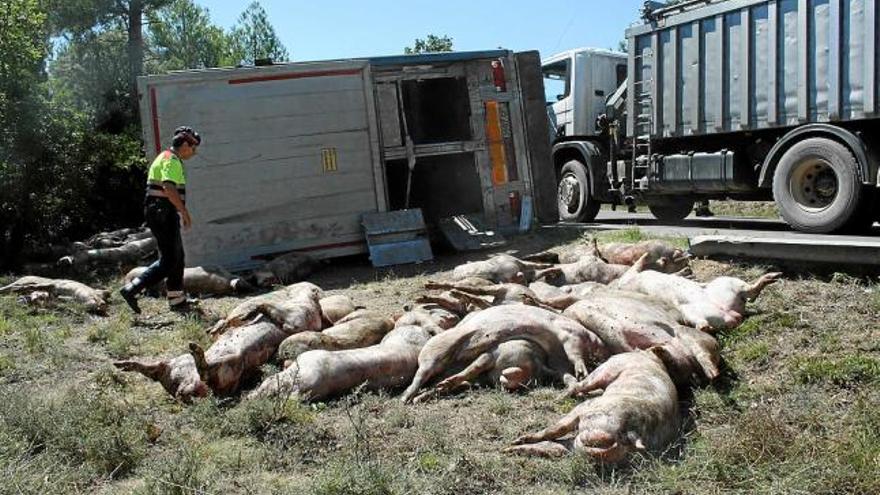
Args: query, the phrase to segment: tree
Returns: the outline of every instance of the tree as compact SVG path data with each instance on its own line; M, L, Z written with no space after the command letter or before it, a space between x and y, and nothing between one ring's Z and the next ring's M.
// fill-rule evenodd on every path
M65 102L69 107L77 109L87 115L95 129L105 132L118 133L137 123L135 109L131 107L129 88L130 72L127 48L127 32L117 28L81 36L60 46L55 57L50 66L50 88L55 99Z
M259 2L253 1L240 16L235 27L233 28L231 36L234 56L239 63L246 65L253 65L257 59L269 58L274 61L285 61L289 59L288 51L282 44L268 18L267 14Z
M23 245L25 226L21 212L20 191L23 187L21 182L27 178L25 160L30 139L37 127L35 123L40 112L39 84L44 75L43 64L48 51L47 15L40 9L37 0L6 0L0 6L0 268L6 268Z
M159 70L191 69L233 65L238 62L233 59L231 41L222 28L212 25L209 11L197 5L191 0L178 0L168 6L148 14L150 47Z
M52 23L56 34L68 36L68 40L82 41L95 38L106 30L123 30L127 33L128 95L132 111L137 116L138 99L136 81L138 76L143 74L144 64L144 49L143 18L145 14L169 4L173 0L48 0Z
M416 54L436 52L449 52L453 51L453 39L446 35L438 37L432 34L428 34L426 39L417 38L414 43L413 47L404 47L404 54Z

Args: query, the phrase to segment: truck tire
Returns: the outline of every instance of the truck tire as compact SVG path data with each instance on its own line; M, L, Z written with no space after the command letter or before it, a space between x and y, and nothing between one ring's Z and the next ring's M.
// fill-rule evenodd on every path
M667 222L679 222L687 217L693 210L695 201L691 198L664 198L662 199L653 199L648 201L648 207L653 216L659 220Z
M834 140L823 138L810 138L795 144L782 156L775 171L772 188L774 198L783 219L796 230L813 233L829 233L852 227L863 217L859 212L865 193L858 174L858 164L855 157L845 146Z
M587 171L583 163L577 160L571 160L564 164L560 172L560 179L557 194L557 200L560 220L570 222L588 222L593 220L597 215L601 205L592 195L590 191L590 184Z

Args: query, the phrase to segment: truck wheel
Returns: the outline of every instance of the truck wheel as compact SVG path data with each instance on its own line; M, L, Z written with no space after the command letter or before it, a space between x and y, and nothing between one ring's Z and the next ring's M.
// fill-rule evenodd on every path
M678 222L684 219L693 211L694 205L694 200L690 198L665 198L663 199L656 199L648 201L648 207L654 217L661 221L670 222Z
M863 188L858 176L858 164L852 153L842 144L826 138L810 138L795 144L783 155L774 173L773 188L774 199L784 220L796 230L813 233L830 233L850 226L861 217L857 214L864 195Z
M590 186L587 172L583 164L575 159L564 164L560 172L561 176L558 188L557 198L560 221L577 222L585 222L592 221L597 215L601 205L592 196L590 192Z

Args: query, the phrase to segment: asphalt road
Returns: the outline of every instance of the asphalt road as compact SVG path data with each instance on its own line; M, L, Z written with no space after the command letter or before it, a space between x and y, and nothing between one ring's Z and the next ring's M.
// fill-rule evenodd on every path
M797 239L808 239L814 241L855 242L877 243L880 247L880 225L876 224L868 235L822 235L805 233L794 231L780 219L769 219L728 217L697 217L693 215L676 225L661 222L648 213L628 213L621 211L601 211L594 222L586 223L558 224L555 228L570 228L602 230L619 230L637 227L644 232L664 236L680 236L693 237L701 235L721 235Z

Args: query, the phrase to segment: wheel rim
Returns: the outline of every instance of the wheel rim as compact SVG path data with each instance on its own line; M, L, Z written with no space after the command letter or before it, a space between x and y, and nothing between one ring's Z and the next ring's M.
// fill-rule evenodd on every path
M558 190L558 198L560 206L565 209L568 213L573 214L577 212L580 201L580 186L579 182L574 174L569 173L564 176L560 182Z
M804 210L814 212L824 210L831 206L838 195L839 187L837 176L830 164L822 158L815 158L801 162L793 171L790 182L790 191L793 199Z

